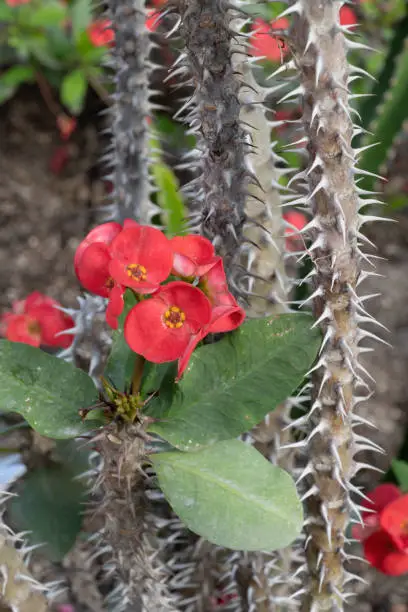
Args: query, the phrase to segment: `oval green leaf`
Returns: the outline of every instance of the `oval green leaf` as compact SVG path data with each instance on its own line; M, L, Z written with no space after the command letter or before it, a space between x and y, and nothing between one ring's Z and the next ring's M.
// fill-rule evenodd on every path
M0 410L6 412L15 412L23 416L34 429L44 436L59 439L76 437L95 428L91 421L83 423L78 413L81 408L89 407L98 401L98 393L91 378L83 371L68 363L37 348L23 344L0 340Z
M234 438L258 424L267 413L273 410L297 388L316 356L320 342L320 333L315 329L311 329L314 320L308 315L299 313L282 315L267 319L254 320L247 322L236 332L227 336L217 343L204 346L195 352L170 406L161 401L160 395L148 404L147 413L160 420L152 424L149 429L181 450L195 450L222 440Z
M189 529L217 545L237 550L276 550L289 545L300 533L303 521L302 508L293 481L288 473L269 462L252 447L237 440L228 440L195 453L170 452L156 454L152 460L163 492L176 513Z
M67 467L63 465L54 465L47 468L35 470L29 473L17 487L18 496L11 502L10 514L13 525L20 531L30 531L28 538L31 544L46 544L44 551L52 561L59 562L71 549L81 528L85 497L85 490L84 485L74 478L75 474Z
M60 93L62 102L72 114L76 115L81 112L84 102L87 89L87 81L86 76L83 70L77 69L68 74L63 80Z

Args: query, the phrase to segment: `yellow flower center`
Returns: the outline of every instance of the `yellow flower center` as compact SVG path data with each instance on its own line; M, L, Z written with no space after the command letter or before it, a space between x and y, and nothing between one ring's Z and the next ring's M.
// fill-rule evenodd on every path
M139 264L129 264L126 269L127 273L127 275L135 281L145 281L147 277L147 271L145 267Z
M33 336L40 336L41 334L41 328L40 324L37 321L33 320L28 323L27 330L28 328L28 333Z
M114 287L114 279L111 277L109 277L105 282L105 287L110 290Z
M175 306L171 306L165 313L164 318L165 323L169 328L173 329L177 329L182 327L186 318L185 314L179 307Z

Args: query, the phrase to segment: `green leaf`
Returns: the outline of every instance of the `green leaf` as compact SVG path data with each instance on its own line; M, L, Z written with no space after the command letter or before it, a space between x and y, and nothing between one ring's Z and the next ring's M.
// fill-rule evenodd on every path
M78 39L82 32L84 32L91 22L92 20L92 8L90 0L75 0L71 5L70 9L71 13L71 18L73 34L76 41Z
M4 102L13 96L19 85L25 82L31 82L35 80L35 76L33 68L31 66L23 65L15 65L0 76L0 103Z
M81 528L85 497L85 490L83 484L73 479L74 473L64 465L55 465L50 467L29 472L17 488L18 496L11 502L10 513L12 522L18 530L31 532L29 536L30 544L37 544L46 543L44 550L52 561L60 562L72 547Z
M42 435L58 439L73 438L93 429L95 425L90 422L82 423L77 410L90 406L98 401L98 393L91 379L86 373L70 364L46 353L39 349L23 344L0 340L0 410L7 412L16 412L25 418L32 427Z
M289 474L269 462L252 447L236 440L229 440L214 445L210 448L194 453L171 452L154 455L152 459L160 485L171 506L188 528L215 544L237 550L275 550L289 545L300 533L302 525L302 507L297 495L295 486Z
M124 299L125 307L118 321L118 329L113 332L112 339L112 349L104 373L104 377L111 381L116 389L120 391L124 391L130 387L136 358L136 354L129 347L124 336L124 324L127 314L137 302L137 298L133 292L128 288L125 293Z
M63 79L60 92L62 102L72 114L76 115L81 112L84 102L87 89L87 81L86 76L83 70L77 69L70 73Z
M392 468L400 486L404 492L408 492L408 463L404 461L400 460L392 460Z
M151 401L147 408L148 415L164 420L152 424L149 429L181 450L195 450L221 440L234 438L259 423L266 414L274 409L298 387L317 354L321 334L315 329L311 329L313 321L310 316L299 313L249 321L235 332L224 337L220 342L204 346L194 353L169 409L159 397Z
M365 150L359 160L359 166L367 171L377 174L381 171L382 164L384 164L395 139L400 132L408 116L408 106L406 102L406 93L408 86L408 44L406 38L405 43L399 56L394 59L395 69L392 77L384 95L383 102L376 110L378 115L373 124L369 126L371 135L363 140L363 145L376 144ZM369 190L373 189L376 178L369 176L363 176L359 186Z
M176 177L170 168L164 163L158 162L153 164L152 170L154 181L158 189L157 196L157 203L163 209L166 221L166 228L168 233L172 236L183 234L185 230L184 222L185 218L185 210L183 202L179 192L179 185Z
M57 2L50 0L46 0L48 1L42 4L35 10L30 13L29 24L34 27L39 27L46 28L55 27L61 24L66 19L67 13L67 6L62 2Z
M10 6L1 4L0 7L0 21L3 22L13 21L13 20L15 16L15 12Z

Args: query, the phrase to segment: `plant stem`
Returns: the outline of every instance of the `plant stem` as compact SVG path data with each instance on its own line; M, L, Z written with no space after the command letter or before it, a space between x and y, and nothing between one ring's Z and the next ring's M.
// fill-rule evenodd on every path
M136 358L132 377L131 388L131 394L136 396L139 392L142 379L145 361L145 358L140 355L137 355Z

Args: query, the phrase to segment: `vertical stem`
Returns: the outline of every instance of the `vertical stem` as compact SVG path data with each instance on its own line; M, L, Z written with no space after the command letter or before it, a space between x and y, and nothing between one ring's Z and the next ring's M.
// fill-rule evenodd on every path
M131 394L136 396L139 392L142 379L145 362L145 358L140 355L137 355L136 358L133 373L131 387Z
M148 117L150 112L149 97L149 79L150 71L149 56L151 45L148 31L145 26L147 14L144 0L108 0L108 15L115 33L115 44L112 50L112 66L115 72L114 78L115 88L111 110L113 140L109 158L112 168L111 178L114 188L112 195L113 203L109 208L109 215L111 219L121 223L127 218L133 218L144 224L151 223L151 218L156 212L156 208L149 200L150 188L148 170Z
M353 487L350 482L355 470L353 457L357 449L353 432L353 411L356 385L364 384L359 374L358 343L361 336L358 326L358 301L356 289L360 275L359 226L359 199L354 180L357 169L352 146L353 128L348 90L349 72L346 55L347 43L339 24L339 11L342 1L298 0L290 6L294 16L292 33L296 66L300 71L303 100L303 122L308 140L309 164L306 174L309 193L304 203L310 203L313 216L310 231L313 241L309 250L315 267L314 284L314 312L323 334L323 343L313 377L312 406L309 418L309 434L306 441L308 462L305 472L306 494L306 550L310 584L302 608L306 612L325 610L342 610L346 594L344 589L347 579L344 564L346 556L344 549Z
M235 14L228 0L181 0L176 4L181 19L180 32L185 44L185 64L195 86L194 95L190 102L192 108L188 116L188 122L198 138L198 154L196 162L200 173L194 184L196 191L194 197L200 208L200 231L214 243L219 254L223 256L228 279L234 293L240 295L244 272L239 262L242 249L246 194L250 176L246 168L245 157L247 146L245 142L245 131L241 124L239 95L241 84L239 76L235 74L231 56L231 42L234 34L229 26Z

